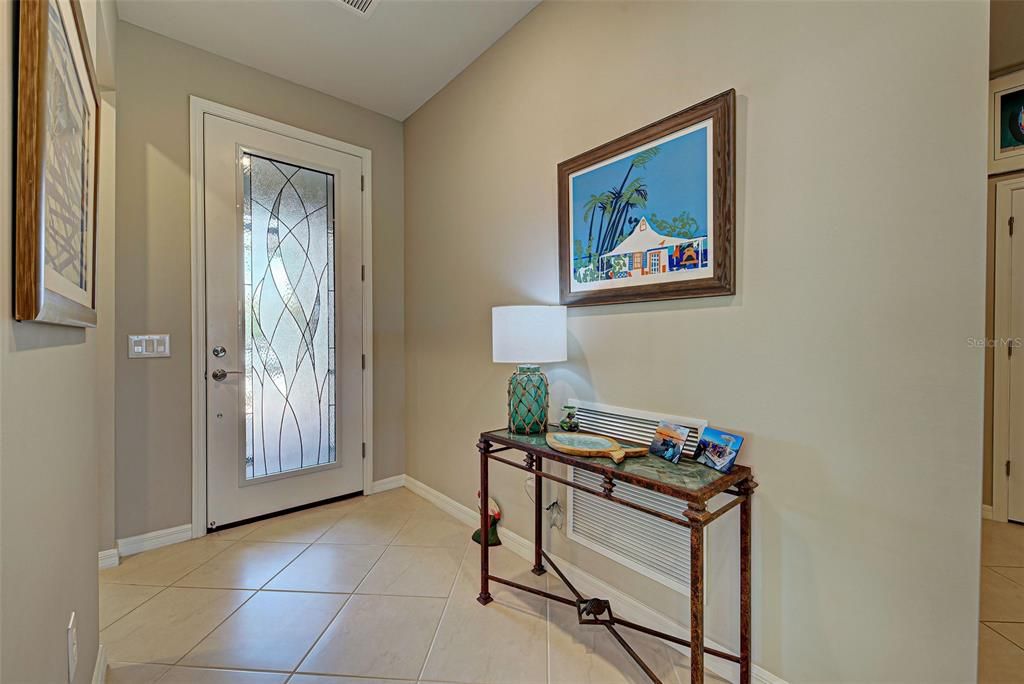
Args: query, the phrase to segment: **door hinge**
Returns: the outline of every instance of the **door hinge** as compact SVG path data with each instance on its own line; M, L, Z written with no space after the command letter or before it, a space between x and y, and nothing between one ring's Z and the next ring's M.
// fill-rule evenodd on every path
M365 191L365 176L361 175L361 191Z
M365 281L365 274L366 270L365 265L365 264L361 266L361 281Z
M361 362L363 371L364 370L366 369L366 355L362 353Z
M1013 216L1011 216L1008 220L1009 235L1012 237L1014 233L1014 226L1015 220Z
M1011 468L1011 463L1008 459L1005 464L1005 468L1006 476L1008 477L1010 476Z
M362 444L362 458L365 459L366 457L366 444L364 441Z

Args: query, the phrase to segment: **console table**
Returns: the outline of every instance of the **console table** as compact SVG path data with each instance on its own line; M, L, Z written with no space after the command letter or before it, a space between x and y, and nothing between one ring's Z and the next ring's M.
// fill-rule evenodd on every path
M751 521L752 497L756 484L748 467L736 466L726 474L689 460L674 464L652 455L625 459L620 465L608 459L571 456L552 449L547 445L545 435L519 435L503 429L481 433L478 444L480 463L481 535L481 586L478 601L485 606L492 601L488 584L492 581L576 607L579 624L604 626L652 681L660 684L660 680L616 628L624 627L690 648L691 684L704 684L704 653L740 664L740 684L749 684L751 680ZM690 640L683 639L615 616L607 600L582 596L542 548L542 479L547 479L690 529ZM539 576L546 572L545 562L551 567L574 595L574 600L490 574L488 535L488 482L489 460L531 473L535 480L534 561L532 572ZM739 540L740 548L740 655L705 647L703 630L704 614L704 528L738 504L740 508ZM614 488L619 481L687 502L683 519L618 497ZM602 484L599 490L583 486L544 470L545 459L601 475ZM714 510L708 510L708 501L719 494L731 495L731 499ZM512 450L526 454L522 463L497 455Z

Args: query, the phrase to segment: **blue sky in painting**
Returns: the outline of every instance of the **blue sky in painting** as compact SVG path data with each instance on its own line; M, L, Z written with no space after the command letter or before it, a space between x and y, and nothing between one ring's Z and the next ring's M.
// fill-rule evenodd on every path
M646 208L633 210L631 217L638 219L656 213L659 219L670 220L682 211L686 211L698 221L700 226L699 235L706 235L708 219L707 129L703 128L659 145L660 153L643 168L634 170L629 179L642 178L648 187L649 196ZM632 155L572 178L572 191L573 237L586 243L589 227L588 222L583 220L584 206L590 196L619 187L630 164ZM599 212L594 222L595 233L600 216Z

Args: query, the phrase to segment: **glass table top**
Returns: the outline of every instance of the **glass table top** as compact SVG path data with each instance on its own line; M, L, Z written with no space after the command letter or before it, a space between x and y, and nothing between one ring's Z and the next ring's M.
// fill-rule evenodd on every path
M670 489L681 494L702 494L699 498L703 499L749 477L749 469L743 466L736 466L728 473L722 473L702 464L685 459L676 464L649 454L637 457L626 457L620 465L605 457L588 457L566 454L550 448L546 441L546 434L523 435L510 433L506 428L483 433L482 438L510 445L520 445L525 449L541 452L562 462L592 470L606 471L614 478L656 490ZM648 446L622 440L616 440L623 447Z

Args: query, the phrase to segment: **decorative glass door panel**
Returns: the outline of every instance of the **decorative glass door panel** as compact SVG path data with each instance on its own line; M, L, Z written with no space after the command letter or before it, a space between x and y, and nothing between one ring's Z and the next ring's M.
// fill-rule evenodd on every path
M334 175L253 154L243 154L241 161L243 180L243 245L245 376L245 478L249 480L335 462L334 261Z
M336 149L208 114L203 121L204 150L203 191L205 232L207 529L214 528L360 491L363 484L363 323L361 158Z

